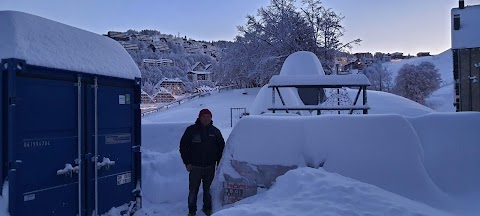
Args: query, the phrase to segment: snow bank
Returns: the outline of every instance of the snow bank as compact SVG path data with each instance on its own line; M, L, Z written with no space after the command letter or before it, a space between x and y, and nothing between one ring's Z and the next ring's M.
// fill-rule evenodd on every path
M126 50L117 42L107 37L96 34L37 16L15 11L0 11L0 29L2 29L0 36L0 59L14 58L26 60L27 64L81 72L123 78L132 79L142 76L136 64Z
M174 201L183 201L188 193L188 176L180 156L179 149L180 139L189 123L157 123L155 124L142 124L142 194L144 199L151 203L157 204Z
M367 90L368 105L370 106L369 114L395 114L412 117L419 116L434 112L436 111L432 109L410 100L390 93L370 90ZM267 108L272 107L272 89L265 86L260 89L260 90L249 109L250 115L258 115L264 113L270 113ZM292 88L280 88L282 96L288 106L304 106L300 99L296 90ZM358 90L347 88L348 95L353 101ZM281 100L276 93L275 106L281 106ZM309 113L304 111L301 115L310 115ZM363 101L363 97L361 94L359 101ZM285 111L276 111L280 113Z
M418 103L400 96L385 92L369 90L367 92L368 105L370 106L369 114L395 114L412 117L419 116L434 112L436 111ZM354 98L358 90L348 89L349 96ZM362 96L360 96L359 101L363 100Z
M239 202L232 207L218 212L214 215L223 216L264 216L287 215L317 216L318 215L362 215L423 216L430 215L445 216L450 214L432 208L428 206L385 191L377 187L335 174L327 172L322 169L302 168L287 172L285 175L279 177L275 185L269 190L261 194L246 199Z
M474 112L468 113L434 114L409 119L420 139L424 150L424 164L428 173L437 186L445 192L452 196L467 200L469 199L476 200L480 200L480 145L478 133L480 122L480 113Z
M180 139L184 132L187 127L193 123L184 123L167 123L145 124L142 125L142 150L148 150L157 152L162 153L167 153L171 151L179 148Z
M283 116L251 116L242 119L233 130L227 142L227 146L222 159L216 181L217 186L221 186L226 180L242 178L242 170L236 169L234 165L240 162L245 162L254 167L265 165L288 167L322 167L327 171L337 173L366 183L375 185L388 191L437 207L445 208L449 200L446 194L435 185L428 175L423 165L423 149L415 131L405 118L397 115L364 115L350 116L324 115L307 117Z

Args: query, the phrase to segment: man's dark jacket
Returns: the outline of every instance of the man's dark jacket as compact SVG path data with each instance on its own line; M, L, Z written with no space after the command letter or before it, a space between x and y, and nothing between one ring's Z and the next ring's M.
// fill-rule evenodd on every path
M185 165L191 164L192 166L206 167L218 164L222 156L223 151L225 144L224 140L219 129L212 125L212 123L206 126L204 126L201 124L199 119L197 119L194 125L189 126L185 131L181 139L180 144L180 151L182 159Z

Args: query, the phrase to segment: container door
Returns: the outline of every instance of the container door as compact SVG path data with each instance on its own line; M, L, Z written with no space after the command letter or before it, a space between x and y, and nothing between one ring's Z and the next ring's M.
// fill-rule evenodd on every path
M133 94L133 88L99 85L97 89L97 95L96 116L95 113L95 88L89 88L89 107L87 112L89 129L88 130L89 136L88 151L94 157L89 161L95 161L95 155L97 155L97 172L95 175L95 163L91 162L92 165L87 166L88 172L88 180L87 185L89 193L88 212L94 212L96 208L100 214L106 213L113 207L126 206L135 200L133 192L136 187L133 155L134 131L134 113L132 100ZM97 147L95 144L95 134L97 134ZM95 130L95 121L97 125L97 130Z
M25 75L17 75L16 83L14 149L14 156L13 161L17 161L14 177L14 192L9 193L13 198L13 209L10 209L10 213L17 216L38 215L49 215L53 216L78 215L80 202L79 185L79 170L77 162L78 154L78 125L79 113L78 107L79 90L74 80L69 81L32 77Z

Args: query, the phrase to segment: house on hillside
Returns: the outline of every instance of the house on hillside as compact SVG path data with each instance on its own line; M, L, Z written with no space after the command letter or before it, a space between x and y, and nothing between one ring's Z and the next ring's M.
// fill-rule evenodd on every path
M166 52L170 50L169 46L168 45L166 42L156 41L154 42L150 44L149 44L147 48L152 50L154 52Z
M212 72L208 71L210 69L211 65L212 64L205 65L201 62L198 62L193 66L191 71L187 72L187 76L188 80L192 82L207 81L212 81Z
M161 58L163 59L143 59L142 64L144 66L156 67L161 66L174 66L174 64L173 60L169 59L165 59Z
M155 91L159 91L162 87L163 88L175 95L180 95L184 93L185 91L185 85L182 80L181 80L177 78L174 79L164 78L155 85L154 89Z
M404 56L402 52L396 52L391 54L391 59L404 59Z
M152 37L147 35L139 34L134 34L130 37L133 39L136 39L140 41L151 41L152 39Z
M417 57L420 57L431 56L430 52L419 52L418 54L417 52Z
M459 0L459 8L453 8L451 11L451 30L453 61L453 75L455 82L455 99L454 104L456 108L456 111L480 111L480 34L480 5L465 6L464 0Z
M120 44L128 51L139 51L139 47L138 44L135 44L123 41L119 41Z
M153 101L151 97L142 89L141 92L141 103L144 104L149 104L153 103Z
M170 102L175 101L175 99L172 94L171 92L166 89L162 87L160 87L157 92L153 98L153 102L156 103L166 103Z
M129 41L130 39L130 37L126 34L128 33L120 32L112 31L108 31L107 35L104 36L107 36L117 41Z

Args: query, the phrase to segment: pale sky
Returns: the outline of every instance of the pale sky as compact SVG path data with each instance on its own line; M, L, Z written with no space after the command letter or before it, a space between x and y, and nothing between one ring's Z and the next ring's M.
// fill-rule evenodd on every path
M246 23L245 15L250 14L255 15L258 8L269 5L269 0L142 0L138 1L128 0L0 0L0 10L13 10L26 12L100 34L105 34L108 30L123 31L130 29L140 30L145 29L156 29L163 33L184 36L198 40L232 40L238 33L236 27ZM414 55L421 51L428 51L435 55L451 48L450 33L450 10L458 5L458 0L323 0L323 5L345 16L344 25L347 31L342 41L347 42L360 37L363 41L360 46L354 47L350 52L401 52ZM465 0L466 5L480 4L480 0Z

